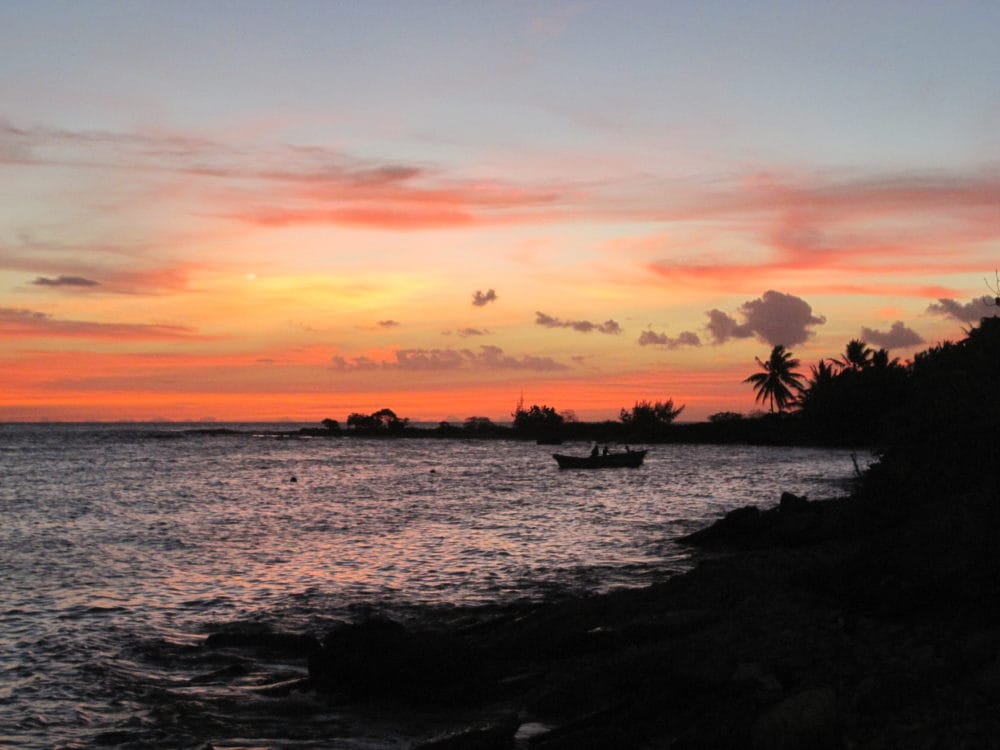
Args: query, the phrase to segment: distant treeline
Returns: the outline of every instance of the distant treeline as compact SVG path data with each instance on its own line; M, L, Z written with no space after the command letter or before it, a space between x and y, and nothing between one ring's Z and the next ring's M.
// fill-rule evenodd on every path
M301 430L306 434L320 436L404 437L532 440L541 442L578 441L631 444L650 443L730 443L878 447L899 439L900 432L929 429L921 422L937 412L953 414L955 423L984 428L980 420L969 421L971 412L982 411L983 405L969 399L970 394L994 403L1000 394L996 371L1000 364L1000 317L985 318L958 343L946 342L917 354L912 362L902 363L883 349L874 350L858 339L849 342L841 359L822 360L811 366L808 377L795 372L799 364L783 347L776 347L767 361L758 360L762 370L746 379L757 390L758 400L771 405L771 411L750 413L720 412L701 422L676 422L684 408L669 398L662 401L640 401L620 411L619 419L596 422L578 421L571 411L558 412L554 406L518 403L512 413L513 424L499 424L484 416L470 416L460 423L442 422L434 427L417 427L387 407L371 414L351 413L343 426L335 419L324 419L321 427ZM996 445L1000 420L981 436ZM960 410L954 394L958 390L966 397ZM986 352L970 363L968 359L980 351Z

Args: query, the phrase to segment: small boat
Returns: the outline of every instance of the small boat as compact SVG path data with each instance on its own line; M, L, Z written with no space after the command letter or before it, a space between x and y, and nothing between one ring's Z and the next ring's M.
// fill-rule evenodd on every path
M604 455L573 456L560 454L552 454L561 469L584 469L605 468L638 467L642 465L647 450L619 453L611 453Z

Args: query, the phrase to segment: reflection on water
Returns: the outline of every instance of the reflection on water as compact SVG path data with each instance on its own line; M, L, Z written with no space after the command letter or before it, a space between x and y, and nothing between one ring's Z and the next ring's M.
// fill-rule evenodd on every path
M684 565L684 553L670 540L729 509L748 503L773 504L783 489L816 497L835 495L854 470L847 451L726 446L653 446L643 468L602 471L559 471L547 448L533 443L419 440L284 440L243 436L194 436L165 440L136 429L7 426L0 429L0 724L14 728L1 741L48 746L39 737L72 737L129 720L137 711L160 730L147 702L108 698L169 687L172 671L185 669L186 649L210 623L251 618L270 620L287 629L316 627L357 607L472 604L638 585ZM560 452L587 452L581 444L561 446Z

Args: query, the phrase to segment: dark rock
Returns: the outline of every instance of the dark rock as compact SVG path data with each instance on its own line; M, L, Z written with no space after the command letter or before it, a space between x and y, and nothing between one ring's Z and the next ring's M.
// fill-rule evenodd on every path
M766 671L758 662L740 662L732 676L732 681L739 685L747 685L757 690L767 693L779 693L783 690L781 683L774 675Z
M762 512L755 506L746 506L730 512L707 528L682 537L679 541L698 546L710 546L722 544L737 546L746 546L756 541L762 528Z
M447 734L415 745L413 750L506 750L513 747L515 735L521 723L515 714L484 726L470 728L456 733Z
M206 640L206 646L211 649L229 648L256 649L263 651L302 656L306 656L319 648L319 642L313 635L277 632L261 626L242 625L239 627L210 634Z
M962 666L975 669L988 665L996 660L1000 643L1000 632L992 629L988 630L979 630L969 633L957 644L958 650L958 656Z
M482 695L487 682L482 655L476 653L457 637L444 633L411 631L400 624L384 618L373 618L361 623L344 625L329 632L323 640L322 648L309 657L309 672L313 685L322 692L339 694L350 699L362 700L385 697L403 698L420 702L444 700L472 699Z
M312 686L312 681L308 678L295 678L255 688L253 692L270 697L286 697L293 692L306 690Z
M635 748L641 741L641 735L637 732L639 728L629 719L627 711L623 712L620 706L613 706L575 717L548 731L537 733L529 739L530 747L545 750L595 750L609 748Z
M779 509L784 513L798 511L808 507L808 501L806 496L798 496L788 491L781 493L779 504Z
M835 691L829 688L810 688L783 700L773 706L756 720L751 731L752 747L762 750L820 750L826 748L836 748L840 746L838 709Z
M133 732L121 730L114 730L103 732L95 736L92 740L93 744L100 746L112 746L135 742L139 740L140 736Z

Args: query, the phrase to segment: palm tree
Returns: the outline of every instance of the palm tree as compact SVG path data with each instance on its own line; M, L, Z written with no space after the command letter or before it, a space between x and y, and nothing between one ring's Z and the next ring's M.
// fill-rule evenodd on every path
M827 387L831 381L835 378L835 373L831 364L826 361L821 359L814 365L810 366L810 370L811 376L809 380L809 387L813 389Z
M851 339L846 346L844 354L839 360L832 360L845 370L860 371L868 368L872 364L873 350L863 340L857 339Z
M884 348L881 348L872 354L871 364L872 368L880 371L899 367L899 358L890 358L888 350Z
M799 360L793 358L791 352L787 351L783 345L775 345L767 362L755 357L756 362L761 366L762 372L753 374L743 381L753 384L757 402L769 401L771 414L777 405L779 412L789 405L795 402L797 393L804 389L803 376L793 371L800 365Z

